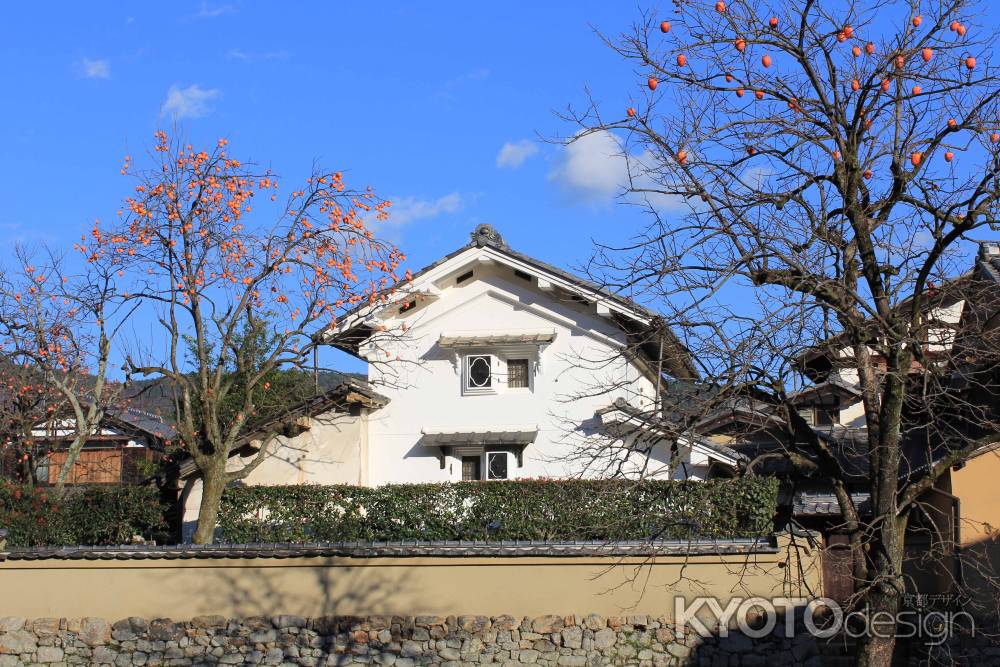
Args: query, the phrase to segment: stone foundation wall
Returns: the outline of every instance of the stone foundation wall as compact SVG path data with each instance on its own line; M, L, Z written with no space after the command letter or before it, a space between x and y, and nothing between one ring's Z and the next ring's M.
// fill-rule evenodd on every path
M456 667L467 665L546 665L572 667L615 665L806 665L816 667L822 664L814 641L806 635L791 639L770 636L756 641L740 635L703 639L691 635L683 642L674 637L673 626L666 618L645 617L553 616L517 618L510 616L331 617L310 619L288 615L232 619L216 616L197 617L186 622L132 618L111 622L96 618L69 619L49 618L30 620L11 617L0 618L0 667L27 665L185 666L190 665L380 665L402 667L425 665Z

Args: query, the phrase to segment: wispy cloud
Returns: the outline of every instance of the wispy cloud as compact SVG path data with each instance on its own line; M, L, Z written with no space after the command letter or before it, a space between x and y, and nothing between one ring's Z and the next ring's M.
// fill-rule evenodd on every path
M395 198L391 199L392 205L389 209L389 223L398 226L406 225L419 220L435 218L441 215L456 213L463 209L465 205L465 201L461 194L456 191L435 199L425 199L410 197Z
M582 135L564 147L559 161L549 174L549 179L557 184L575 200L595 204L607 204L617 195L625 193L630 187L636 189L657 189L657 184L653 174L653 160L648 152L633 155L627 154L620 140L609 132L601 131ZM647 193L634 193L628 196L629 200L649 203L663 209L674 209L686 206L681 198L651 192Z
M205 89L196 84L183 88L175 84L170 87L165 100L161 108L161 116L169 116L176 120L201 117L209 113L212 109L209 103L220 96L220 91L216 89Z
M83 58L78 64L79 73L82 78L100 79L109 79L111 75L110 62L105 59L93 59Z
M487 68L475 68L467 71L443 82L434 94L438 97L448 100L453 100L457 98L459 89L469 84L484 81L491 76L491 70Z
M500 168L508 168L515 169L522 165L527 159L538 152L538 148L536 144L529 140L525 139L514 142L507 142L501 148L496 159L496 165Z
M236 6L231 4L217 4L206 2L202 2L195 16L198 18L213 18L227 14L232 13L236 11Z
M491 74L491 70L487 68L474 68L455 77L445 82L444 87L449 88L457 87L467 83L482 81L488 78Z
M249 52L238 49L232 49L227 52L227 57L232 60L236 60L249 63L254 62L277 60L287 60L292 55L288 52L283 50L263 52Z

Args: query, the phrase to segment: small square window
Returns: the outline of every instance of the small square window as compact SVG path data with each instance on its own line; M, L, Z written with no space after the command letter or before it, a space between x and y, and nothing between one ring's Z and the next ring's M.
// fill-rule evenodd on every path
M530 365L528 359L509 359L507 363L508 388L530 388Z
M508 456L506 452L489 452L487 455L487 479L492 480L501 480L508 479Z
M492 382L492 357L489 355L470 355L465 358L465 391L472 393L483 393L492 391L493 387Z

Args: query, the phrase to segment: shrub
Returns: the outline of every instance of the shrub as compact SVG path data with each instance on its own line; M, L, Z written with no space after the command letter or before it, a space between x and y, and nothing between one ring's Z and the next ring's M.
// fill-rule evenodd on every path
M471 540L631 540L703 537L708 538L755 537L771 533L776 504L777 481L772 478L750 478L733 480L689 481L562 480L389 485L373 488L340 485L256 486L231 487L224 492L220 517L222 540L233 543L328 541Z
M143 486L107 486L69 487L61 499L46 488L30 488L0 480L0 528L8 529L7 546L113 545L129 543L135 534L148 538L159 538L166 527L165 514L166 509L161 502L157 489Z

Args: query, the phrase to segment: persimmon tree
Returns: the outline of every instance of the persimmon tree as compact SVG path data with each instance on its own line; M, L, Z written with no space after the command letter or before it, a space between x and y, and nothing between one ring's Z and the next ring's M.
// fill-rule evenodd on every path
M977 12L988 7L969 0L783 1L676 2L670 15L643 14L632 30L605 42L634 67L637 81L631 98L609 108L593 102L564 116L579 127L569 142L600 132L617 140L629 164L628 201L646 207L650 223L628 241L600 246L591 264L595 278L657 305L691 351L712 391L702 396L706 411L739 397L762 397L783 417L785 445L779 455L788 463L828 481L836 495L853 554L854 603L874 614L899 612L907 582L903 572L904 534L920 511L920 498L955 464L998 439L996 418L953 389L957 360L943 356L956 332L935 339L935 285L952 279L971 265L971 243L996 228L1000 185L1000 84L992 63L994 34L981 28ZM869 511L859 508L838 444L817 436L787 397L812 382L798 361L808 348L818 348L858 386L862 402ZM862 636L858 664L889 665L895 644L894 637ZM905 453L908 442L921 438L933 455L919 467Z
M30 487L37 483L38 464L48 451L47 443L38 441L33 431L37 426L50 420L61 404L59 398L44 381L38 371L29 365L8 360L0 366L0 446L0 477L15 480Z
M14 377L8 382L7 407L18 420L5 435L13 443L22 442L21 460L32 469L24 479L34 481L34 468L51 452L55 443L65 442L66 457L54 472L50 467L48 480L61 495L84 446L100 429L108 410L120 404L127 383L113 378L119 369L113 366L113 342L135 309L117 289L118 272L108 261L77 262L84 265L74 271L65 257L45 248L34 252L19 247L0 282L0 353ZM45 437L32 433L43 428Z
M246 441L275 371L304 366L315 344L314 334L348 309L377 306L389 298L403 256L397 248L378 239L369 225L386 217L389 204L370 191L349 189L341 172L316 172L279 202L277 176L232 157L223 138L212 148L200 151L159 131L149 159L150 167L135 171L127 159L124 171L133 173L138 182L113 227L95 226L88 245L92 262L113 258L130 279L129 298L142 302L161 328L163 344L139 345L126 358L131 373L164 378L173 393L179 445L198 467L203 485L195 543L212 542L221 496L226 485L247 476L266 459L278 432ZM234 458L233 453L250 445L257 451L249 460Z

